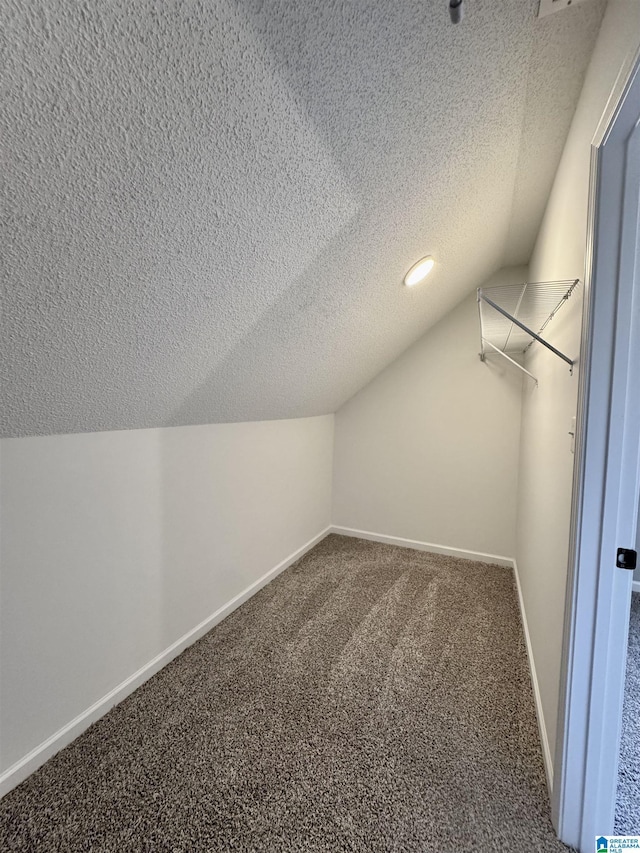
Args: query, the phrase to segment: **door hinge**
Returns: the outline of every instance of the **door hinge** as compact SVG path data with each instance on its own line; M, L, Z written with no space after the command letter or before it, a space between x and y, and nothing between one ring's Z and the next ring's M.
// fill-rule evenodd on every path
M637 563L637 553L634 549L618 548L617 553L616 566L620 568L627 569L632 571L636 569Z

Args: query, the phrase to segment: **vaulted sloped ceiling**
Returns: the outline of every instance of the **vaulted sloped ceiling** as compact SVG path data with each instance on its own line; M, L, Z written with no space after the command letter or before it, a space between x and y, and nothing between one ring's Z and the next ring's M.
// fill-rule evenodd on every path
M603 11L603 3L594 0L543 19L536 18L537 0L467 0L467 17L458 27L450 24L445 0L172 0L31 0L4 0L1 10L3 76L0 115L2 158L2 434L8 436L306 416L333 411L499 266L528 261ZM433 254L438 264L424 286L410 290L400 284L407 268L424 254Z

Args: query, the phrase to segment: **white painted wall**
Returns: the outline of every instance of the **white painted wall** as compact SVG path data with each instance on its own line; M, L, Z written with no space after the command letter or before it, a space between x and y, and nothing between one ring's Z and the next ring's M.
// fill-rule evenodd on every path
M639 502L638 511L638 518L636 530L636 550L640 555L640 504ZM634 573L634 581L638 584L640 584L640 565L638 565Z
M224 605L327 528L330 523L333 415L306 419L9 439L2 440L1 521L1 654L0 735L2 770L6 770Z
M515 552L516 493L522 374L496 356L483 363L479 360L479 332L477 300L474 292L336 413L333 525L431 543L449 548L513 557ZM512 268L495 275L487 285L511 283L527 279L527 268Z
M568 365L542 347L533 345L525 366L539 379L539 387L523 387L523 397L519 471L517 541L516 558L540 699L539 711L545 720L541 725L546 762L551 765L555 739L565 595L574 455L571 450L572 417L576 415L578 368L571 377ZM547 337L560 350L574 359L578 357L580 348L582 289L581 284L549 327ZM565 276L534 271L531 280L551 280ZM582 278L583 273L580 268L575 274ZM548 767L548 776L552 779L552 768Z
M544 717L544 727L552 756L555 748L568 551L573 462L568 433L572 416L576 414L579 366L571 378L565 364L541 347L533 346L527 367L540 378L538 390L524 386L518 498L517 561ZM640 4L635 0L610 0L585 80L530 264L530 280L584 279L590 159L590 145L616 79L630 51L635 51L640 34ZM581 319L581 294L574 297L548 328L548 339L573 358L579 355Z

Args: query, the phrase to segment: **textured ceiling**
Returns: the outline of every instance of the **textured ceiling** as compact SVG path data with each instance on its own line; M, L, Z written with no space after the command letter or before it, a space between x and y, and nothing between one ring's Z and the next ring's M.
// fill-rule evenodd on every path
M537 0L467 0L467 18L457 27L449 23L445 0L305 0L110 1L4 0L0 12L3 73L0 118L2 185L2 391L0 428L6 436L304 416L334 411L496 268L528 260L603 11L597 0L537 20ZM424 287L403 289L402 275L415 260L430 252L439 263Z

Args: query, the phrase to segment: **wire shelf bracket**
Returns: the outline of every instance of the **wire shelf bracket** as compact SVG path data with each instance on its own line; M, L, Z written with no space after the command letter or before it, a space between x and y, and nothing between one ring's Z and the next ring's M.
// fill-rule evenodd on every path
M542 335L547 326L570 297L579 283L579 279L549 282L530 282L487 288L479 288L477 292L481 345L480 360L485 361L487 355L496 353L507 360L532 379L538 385L538 379L522 365L525 352L537 341L569 365L571 375L575 361L545 340Z

